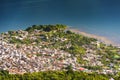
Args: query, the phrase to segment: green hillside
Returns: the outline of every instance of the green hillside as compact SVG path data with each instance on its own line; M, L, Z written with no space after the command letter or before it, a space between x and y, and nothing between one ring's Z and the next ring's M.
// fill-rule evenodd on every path
M24 30L13 31L9 31L1 34L1 46L4 46L4 47L0 49L4 52L0 55L5 55L5 54L10 56L12 55L14 59L10 58L10 62L9 66L12 68L8 67L8 64L3 65L4 63L5 62L0 62L1 71L0 74L0 80L108 80L111 78L115 78L115 80L119 80L120 76L119 74L118 76L120 69L120 53L119 55L120 49L116 47L111 45L107 45L101 42L96 39L83 36L84 35L77 34L73 32L65 25L59 24L55 24L57 25L34 25ZM31 70L24 65L26 62L29 67L30 65ZM21 72L20 74L19 67L22 66L21 69L22 74ZM3 61L7 62L7 60L2 57ZM21 59L21 55L26 56L22 58ZM7 49L9 50L10 47L10 49L11 50L7 52L6 50ZM21 62L17 62L17 57L18 59L19 57L18 61L20 61ZM2 44L3 41L6 44ZM15 51L12 52L12 50L17 50ZM15 56L13 55L14 53L15 52ZM44 61L42 64L41 60L42 61ZM25 71L23 73L22 69L23 70ZM5 48L6 48L6 49L2 49ZM43 60L42 59L44 56ZM14 71L17 70L19 71Z

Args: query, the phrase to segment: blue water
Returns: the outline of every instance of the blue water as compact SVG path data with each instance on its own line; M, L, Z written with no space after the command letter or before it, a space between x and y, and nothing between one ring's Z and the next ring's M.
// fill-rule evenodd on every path
M65 24L74 28L78 28L83 31L88 33L95 34L97 35L106 37L118 44L120 44L120 35L119 37L120 31L120 0L0 0L0 33L3 32L5 32L9 30L13 30L24 29L32 25L37 24L35 25L44 24Z
M120 32L119 30L120 30L119 26L118 28L114 27L115 28L103 27L82 27L78 26L80 27L75 27L80 30L91 34L95 34L96 35L105 37L116 44L116 45L120 45L120 34L119 36Z

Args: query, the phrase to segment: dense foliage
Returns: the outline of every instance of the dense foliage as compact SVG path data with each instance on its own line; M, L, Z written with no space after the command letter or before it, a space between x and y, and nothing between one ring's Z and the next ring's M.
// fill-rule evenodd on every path
M26 31L31 32L35 30L35 29L40 30L47 31L48 32L54 30L60 31L66 29L68 27L66 25L58 24L54 25L33 25L32 27L28 27L26 30Z
M22 75L16 74L7 74L9 73L5 71L1 71L0 74L0 80L109 80L109 77L101 74L102 75L99 75L95 73L88 73L90 74L87 73L75 71L71 71L67 70L69 71L50 71L40 72L30 73L26 73Z

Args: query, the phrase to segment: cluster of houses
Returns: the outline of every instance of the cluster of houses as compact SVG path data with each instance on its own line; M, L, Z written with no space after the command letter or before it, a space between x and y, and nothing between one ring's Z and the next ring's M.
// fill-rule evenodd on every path
M23 45L19 48L16 48L16 46L12 44L7 43L2 41L0 41L0 69L7 70L12 74L22 74L28 72L35 72L51 70L65 70L65 68L71 64L73 69L73 70L77 70L91 73L94 72L102 73L104 74L108 74L108 73L112 74L116 72L118 72L113 69L103 69L102 71L96 70L97 71L90 70L82 67L80 67L84 65L80 65L77 61L77 58L73 56L67 52L60 50L55 49L51 50L52 49L46 48L42 49L42 48L34 46L29 46ZM82 58L86 60L90 60L90 61L92 66L101 66L103 65L99 60L95 60L101 58L99 57L94 55L86 54L86 55ZM89 63L88 67L90 65Z
M76 70L80 68L80 66L77 62L77 59L70 54L66 52L59 50L55 50L57 49L52 50L47 48L42 49L38 47L32 46L26 46L24 45L20 47L22 48L16 48L16 46L2 41L0 41L0 69L7 70L11 73L18 73L20 74L28 72L36 72L40 71L55 70L60 70L65 69L68 65L72 64L72 68L73 66L74 70Z
M83 60L87 61L87 63L86 65L82 64L80 64L77 62L77 58L71 54L62 50L57 49L41 48L41 46L30 45L26 45L24 44L19 47L16 46L18 45L12 44L8 43L10 42L6 42L2 39L5 37L10 37L9 33L5 33L4 36L2 33L0 36L0 69L7 70L12 74L22 74L28 72L35 72L51 70L65 70L66 67L70 65L72 65L73 70L77 70L86 72L90 73L95 72L106 74L113 74L118 72L118 71L112 68L108 68L100 70L92 70L82 67L85 66L104 66L104 65L101 61L102 56L97 54L96 55L96 51L92 49L91 48L90 46L86 47L86 53L83 57L82 56ZM14 37L19 39L22 40L28 36L28 34L33 39L35 39L34 34L32 37L32 34L30 35L29 34L27 31L18 30L18 31L13 32L13 34L16 33L20 35L14 36ZM56 40L65 41L68 39L63 39L55 38ZM39 34L40 31L36 30L35 31L34 33ZM66 44L66 48L67 47L71 46L71 44ZM99 44L97 41L97 46L99 49ZM40 36L40 38L44 38L44 36Z
M85 66L92 66L90 67L98 66L102 68L99 70L95 70L95 72L102 74L113 74L113 75L119 72L120 70L120 65L118 65L117 69L116 67L115 69L116 65L114 62L110 62L109 65L105 65L102 61L103 58L102 58L104 55L97 54L99 53L97 51L98 50L102 50L100 48L100 42L98 41L95 43L93 44L96 44L97 50L96 50L95 48L94 50L94 46L90 45L84 45L83 47L87 48L86 49L86 54L82 56L82 59L88 62L86 63L88 64L82 65ZM107 58L106 57L105 62L109 61L111 60ZM90 70L88 71L93 72L93 69L92 71ZM101 54L106 54L104 53L103 53Z
M82 57L84 61L85 60L89 62L87 65L87 66L91 65L89 66L101 66L105 65L101 63L101 61L102 55L100 55L96 54L96 51L91 49L88 47L86 49L86 54Z

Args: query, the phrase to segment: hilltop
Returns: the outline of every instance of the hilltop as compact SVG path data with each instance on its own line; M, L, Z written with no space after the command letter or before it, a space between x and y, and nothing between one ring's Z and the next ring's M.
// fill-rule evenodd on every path
M83 35L77 34L67 29L68 27L65 25L59 24L55 24L57 25L34 25L24 30L10 31L0 34L0 69L2 70L6 70L11 74L22 74L30 72L30 73L43 71L66 71L71 66L72 71L81 71L86 73L90 73L105 74L113 75L117 74L120 70L120 49L116 47L111 45L107 45L101 42L94 38L90 38Z

